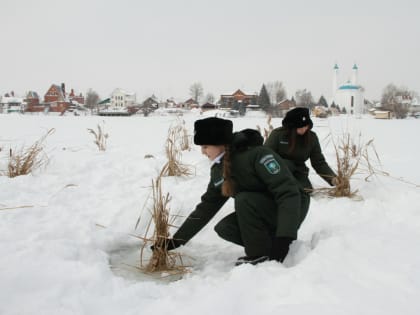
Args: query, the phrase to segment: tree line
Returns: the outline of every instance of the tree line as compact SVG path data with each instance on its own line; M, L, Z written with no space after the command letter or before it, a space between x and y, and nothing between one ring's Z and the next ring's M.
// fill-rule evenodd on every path
M380 101L382 109L392 111L396 118L406 118L409 112L410 101L418 97L417 93L404 87L398 87L392 83L386 86L383 90ZM284 84L280 81L274 81L263 84L257 97L257 103L262 109L268 113L273 114L275 105L288 98ZM333 103L329 106L327 101L322 94L317 102L315 102L311 92L306 89L298 89L295 93L289 100L298 106L310 108L317 106L337 108L341 112L339 104ZM194 82L189 89L189 94L196 103L213 103L217 100L211 92L204 94L203 85L199 82ZM89 89L86 95L85 102L85 106L90 109L95 108L100 100L99 95L93 89Z

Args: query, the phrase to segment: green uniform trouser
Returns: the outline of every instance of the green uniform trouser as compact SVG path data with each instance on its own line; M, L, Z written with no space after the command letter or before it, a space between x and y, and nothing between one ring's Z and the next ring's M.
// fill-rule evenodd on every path
M275 236L278 206L269 194L254 192L242 192L235 195L235 212L230 214L224 218L215 226L215 230L220 237L228 241L232 242L245 248L245 252L247 256L269 256L272 245L272 241ZM301 224L305 217L309 207L309 203L310 199L308 194L303 193L301 199L301 209L295 210L301 212Z

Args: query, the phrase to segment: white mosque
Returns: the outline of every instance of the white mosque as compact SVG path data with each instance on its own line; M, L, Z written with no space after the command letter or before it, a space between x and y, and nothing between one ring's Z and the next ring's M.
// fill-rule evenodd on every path
M354 115L358 115L362 114L364 105L364 101L363 88L359 85L358 80L358 67L355 63L352 68L352 75L351 80L347 80L344 84L338 85L339 68L336 63L334 67L333 80L333 96L332 101L342 109L345 108L347 113Z

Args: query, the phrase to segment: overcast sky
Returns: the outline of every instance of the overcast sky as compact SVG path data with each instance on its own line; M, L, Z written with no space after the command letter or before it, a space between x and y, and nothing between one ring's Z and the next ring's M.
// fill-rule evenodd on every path
M189 98L189 88L193 82L201 82L205 93L213 93L217 99L220 94L232 93L239 88L248 93L258 92L264 82L283 81L289 98L299 89L308 89L317 100L321 94L330 99L332 92L332 68L336 62L340 68L340 81L344 82L351 77L351 68L355 62L359 67L359 80L365 89L365 96L370 99L379 99L384 87L390 83L420 92L420 7L418 0L347 0L326 0L308 1L292 0L117 0L0 0L0 95L13 90L19 95L33 89L43 96L51 84L66 83L66 88L85 93L91 87L103 98L108 97L114 88L119 87L136 93L139 102L153 93L160 99L171 97L181 100Z

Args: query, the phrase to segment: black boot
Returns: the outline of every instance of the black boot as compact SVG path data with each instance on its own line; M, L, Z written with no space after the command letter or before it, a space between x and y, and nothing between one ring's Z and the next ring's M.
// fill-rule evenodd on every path
M250 264L255 265L269 260L269 256L241 256L243 257L239 257L235 263L235 266L239 266L243 264Z

